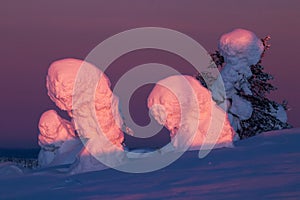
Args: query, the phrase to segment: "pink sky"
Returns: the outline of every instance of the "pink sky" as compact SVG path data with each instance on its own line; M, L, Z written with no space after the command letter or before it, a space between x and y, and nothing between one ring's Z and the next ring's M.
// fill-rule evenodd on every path
M266 71L270 72L275 78L274 84L278 87L278 91L270 96L278 101L287 100L292 110L288 112L289 122L296 127L300 127L300 108L298 104L300 96L298 87L300 83L298 76L300 69L297 60L299 56L300 14L300 2L296 0L284 1L262 1L258 0L250 1L241 1L235 0L222 1L212 0L202 1L194 0L190 1L168 0L164 1L154 0L92 1L88 3L81 1L61 1L0 1L0 34L1 38L0 53L1 57L0 80L1 97L0 110L0 147L37 147L38 121L42 112L55 107L46 94L45 79L48 67L52 61L67 57L73 57L83 59L95 46L108 37L125 30L138 27L152 26L170 28L189 35L200 43L209 51L214 51L217 47L217 42L220 35L235 28L245 28L253 31L260 37L271 35L271 49L267 53L263 63ZM118 75L123 71L138 64L146 63L150 61L159 61L182 69L187 64L182 60L154 51L149 53L141 53L137 52L121 58L112 65L108 74L111 80L116 80Z

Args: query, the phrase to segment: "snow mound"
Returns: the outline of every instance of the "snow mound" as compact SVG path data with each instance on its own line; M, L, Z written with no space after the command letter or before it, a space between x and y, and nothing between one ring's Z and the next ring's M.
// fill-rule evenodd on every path
M171 142L175 148L185 149L186 145L190 144L189 150L198 149L202 146L212 145L216 144L219 147L232 145L234 133L230 125L225 112L215 104L211 97L211 93L205 88L194 78L190 76L172 76L158 82L151 92L148 98L148 106L151 113L158 123L162 124L170 131L171 137Z
M0 176L10 176L21 175L23 174L23 170L14 164L13 164L9 162L4 162L6 163L1 163L0 166Z
M75 134L74 129L71 123L67 120L63 119L58 115L56 111L52 110L47 110L49 111L44 112L41 117L39 121L39 129L40 133L38 139L39 137L39 144L41 148L38 158L39 167L43 167L53 165L69 164L75 161L76 155L82 147L82 145L79 139Z
M48 95L60 109L67 111L72 120L69 128L76 130L77 135L75 140L81 138L85 146L78 155L77 160L73 166L74 172L82 172L97 168L98 164L96 164L94 156L98 159L103 158L107 161L111 160L111 154L115 153L121 156L120 161L125 156L123 146L124 136L122 129L126 129L120 114L118 98L112 92L110 88L110 81L103 72L93 65L85 61L69 58L67 59L59 60L52 63L48 71L47 80ZM55 130L61 137L56 137L57 141L50 144L55 147L67 140L64 136L63 130ZM45 162L50 162L46 159L54 160L52 152L47 151L44 157ZM49 138L45 138L41 139L41 144ZM112 161L114 166L119 161ZM53 121L50 118L43 121ZM58 127L57 123L52 127Z
M62 110L68 111L69 115L72 116L71 109L72 111L72 98L74 86L74 84L76 77L78 71L83 61L69 58L70 59L65 59L56 61L51 64L48 70L48 72L46 80L46 84L48 91L48 95L53 102Z

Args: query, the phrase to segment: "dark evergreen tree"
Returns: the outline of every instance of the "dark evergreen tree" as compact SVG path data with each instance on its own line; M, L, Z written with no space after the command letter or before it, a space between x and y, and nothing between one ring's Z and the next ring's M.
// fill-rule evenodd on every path
M253 95L246 95L242 93L238 94L252 103L253 108L253 112L251 118L241 121L242 132L239 134L241 139L256 135L256 134L267 131L282 129L291 128L290 124L277 118L275 113L281 108L287 111L287 102L285 101L281 104L267 98L267 94L277 89L269 82L274 79L271 75L263 71L265 69L262 65L262 59L265 53L270 47L268 43L271 37L267 36L262 41L264 45L264 50L261 57L260 61L255 65L250 66L253 76L247 81L249 81Z

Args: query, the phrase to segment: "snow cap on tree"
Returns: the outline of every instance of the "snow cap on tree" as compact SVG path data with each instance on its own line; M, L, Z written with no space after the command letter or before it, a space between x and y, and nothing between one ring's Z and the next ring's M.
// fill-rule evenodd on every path
M228 33L222 35L219 42L219 50L221 54L224 58L226 63L234 65L238 63L239 62L243 61L248 64L244 67L248 67L255 64L259 61L264 48L262 41L252 32L244 29L234 29L234 30Z

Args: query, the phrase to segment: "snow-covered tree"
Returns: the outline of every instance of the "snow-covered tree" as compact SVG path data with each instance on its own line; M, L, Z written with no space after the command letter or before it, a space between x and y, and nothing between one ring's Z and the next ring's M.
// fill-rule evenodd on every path
M287 117L286 113L287 107L285 102L281 104L271 100L266 95L277 89L269 82L274 78L269 74L264 72L264 68L261 63L266 50L270 48L269 42L270 36L260 40L252 32L242 29L237 29L229 33L223 35L220 40L219 46L219 50L211 54L212 59L221 72L221 76L224 82L226 97L220 92L218 86L214 85L208 88L212 91L214 100L227 111L231 124L241 139L245 138L267 131L288 128L292 127L287 122ZM199 74L195 77L201 82L203 86L207 87L204 76Z
M253 108L253 112L251 118L241 121L241 128L242 130L239 134L241 138L244 138L252 136L262 132L280 129L291 128L291 125L287 123L287 116L285 111L287 110L287 102L285 101L281 104L269 99L266 95L277 89L269 81L273 80L273 76L265 72L264 73L264 68L262 65L262 59L266 50L268 50L271 46L267 43L270 39L269 35L262 40L264 46L264 50L261 57L260 61L255 65L251 65L250 67L252 75L248 80L250 84L253 95L247 95L240 91L239 95L251 102Z

